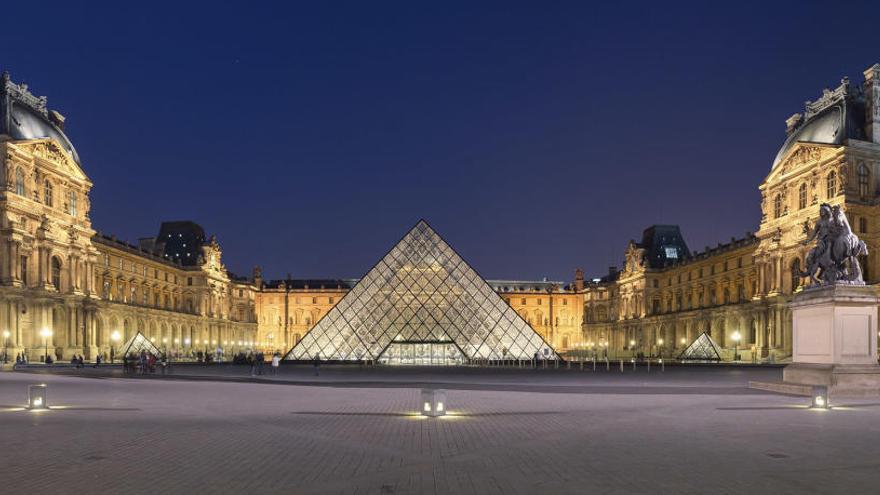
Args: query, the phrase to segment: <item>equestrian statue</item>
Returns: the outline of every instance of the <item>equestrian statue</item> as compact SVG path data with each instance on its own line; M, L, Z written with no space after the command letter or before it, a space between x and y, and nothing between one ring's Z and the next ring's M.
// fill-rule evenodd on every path
M845 214L841 211L839 206L831 206L825 202L820 207L820 215L812 231L803 244L808 244L815 239L817 245L809 251L806 260L806 270L800 275L810 277L813 286L841 284L864 285L862 271L857 258L868 254L866 244L853 233Z

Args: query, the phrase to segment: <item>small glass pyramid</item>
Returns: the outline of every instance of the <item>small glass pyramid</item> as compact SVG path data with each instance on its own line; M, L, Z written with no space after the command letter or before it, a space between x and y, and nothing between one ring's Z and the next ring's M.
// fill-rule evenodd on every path
M472 359L531 359L537 354L544 359L557 359L551 346L522 319L425 221L421 220L290 350L285 360L310 360L351 361L369 359L388 364L460 364Z
M696 340L681 353L678 360L687 361L717 361L721 360L721 350L717 344L713 341L711 337L707 332L703 332Z
M124 356L131 354L135 356L139 356L142 350L158 358L162 355L158 348L146 337L141 332L137 332L133 337L120 346L117 355L121 358Z

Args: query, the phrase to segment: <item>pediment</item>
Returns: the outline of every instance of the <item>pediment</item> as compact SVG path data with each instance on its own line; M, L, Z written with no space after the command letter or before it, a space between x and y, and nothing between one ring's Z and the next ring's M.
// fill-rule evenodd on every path
M767 182L795 171L807 165L818 163L828 153L828 149L834 146L805 143L798 142L794 145L783 158L780 162L770 173L764 181Z
M50 162L54 164L73 178L85 181L90 181L85 173L67 151L66 151L51 138L46 138L20 142L13 144L18 147L23 151L30 153L37 157Z

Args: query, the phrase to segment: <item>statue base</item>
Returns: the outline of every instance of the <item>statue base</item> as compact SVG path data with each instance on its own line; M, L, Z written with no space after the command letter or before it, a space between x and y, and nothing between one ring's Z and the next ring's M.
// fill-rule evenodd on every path
M877 330L878 298L873 288L861 285L840 284L806 289L795 296L790 304L793 320L793 347L792 364L784 369L783 378L786 383L827 386L829 395L844 396L880 396L880 366L877 361Z

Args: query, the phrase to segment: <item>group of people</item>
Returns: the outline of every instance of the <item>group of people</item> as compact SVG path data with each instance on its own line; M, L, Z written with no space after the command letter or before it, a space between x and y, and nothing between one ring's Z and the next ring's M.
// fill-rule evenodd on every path
M251 376L262 375L264 374L265 355L262 351L257 351L255 354L246 356L247 361L251 367ZM278 367L280 366L281 357L280 353L276 352L272 355L271 364L271 372L273 376L277 376Z
M155 373L158 365L164 375L168 364L167 358L163 355L158 357L152 354L142 350L139 355L134 353L130 353L123 356L123 371L127 374L138 374L145 375Z

